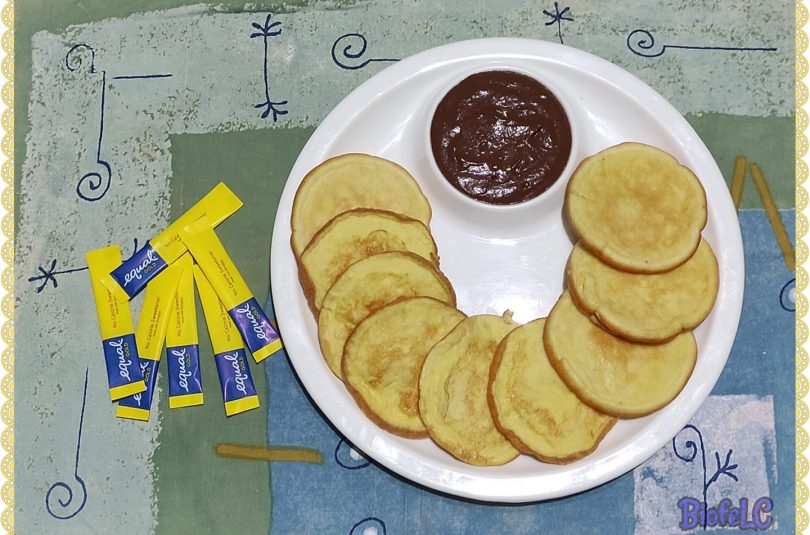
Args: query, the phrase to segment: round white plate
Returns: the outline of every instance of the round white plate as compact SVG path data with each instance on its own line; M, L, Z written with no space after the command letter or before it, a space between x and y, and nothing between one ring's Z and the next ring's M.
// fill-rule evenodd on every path
M278 323L292 364L310 396L330 421L363 453L413 482L454 495L494 502L527 502L565 496L597 486L638 466L674 437L691 418L712 389L726 362L738 325L742 304L744 273L742 241L736 213L723 178L707 148L682 116L659 93L617 66L579 50L550 43L523 39L500 38L460 42L422 52L385 69L352 92L327 116L301 152L291 172L278 207L271 250L271 284ZM467 74L485 68L511 68L534 74L567 101L577 142L572 157L578 160L621 141L641 141L667 150L696 173L707 192L709 219L703 234L716 253L720 274L719 294L713 312L696 331L699 353L695 371L681 394L666 407L647 417L618 422L594 453L577 462L562 466L545 464L526 456L500 467L475 467L456 460L429 440L407 440L385 432L365 417L341 382L331 372L320 354L316 326L299 283L296 262L290 247L290 214L294 193L306 173L327 158L347 152L364 152L389 158L413 173L433 207L431 228L439 249L441 268L455 286L460 310L468 314L514 312L515 320L526 321L546 315L562 291L564 265L572 247L561 213L565 179L533 202L509 208L493 208L471 201L450 187L432 164L427 135L433 108L443 93Z

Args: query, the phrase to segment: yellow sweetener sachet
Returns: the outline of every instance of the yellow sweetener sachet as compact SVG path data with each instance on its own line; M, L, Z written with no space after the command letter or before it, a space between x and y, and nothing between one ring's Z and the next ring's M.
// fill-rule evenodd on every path
M257 363L281 349L282 345L279 335L270 323L265 313L255 298L216 234L209 226L197 223L183 227L180 231L181 238L188 248L200 268L227 310Z
M110 397L114 401L145 390L131 314L128 302L120 302L99 280L122 260L119 246L110 246L90 251L86 254L106 364Z
M130 299L143 289L151 279L186 252L187 248L179 236L179 230L190 224L200 223L212 229L240 208L243 203L225 184L221 182L163 231L149 241L130 258L123 263L119 262L101 281L120 300L125 301Z
M201 301L218 371L226 414L228 417L260 406L251 374L242 338L225 307L199 267L194 265L194 278Z

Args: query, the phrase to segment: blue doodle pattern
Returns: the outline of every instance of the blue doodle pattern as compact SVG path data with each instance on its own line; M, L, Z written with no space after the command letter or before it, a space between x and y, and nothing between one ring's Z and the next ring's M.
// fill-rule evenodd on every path
M373 62L395 62L400 60L393 58L371 58L356 64L347 63L344 61L352 61L362 59L366 52L368 43L366 38L361 33L347 33L337 38L334 42L331 49L331 56L333 61L338 67L348 70L356 70L361 69ZM360 45L357 51L352 50L356 44ZM340 46L344 46L340 51L340 56L338 56L338 50ZM342 41L345 46L341 45Z
M98 165L97 169L84 174L79 179L76 186L76 195L85 201L94 202L101 200L109 190L112 180L112 167L110 163L102 158L102 144L104 131L107 83L107 70L101 70L100 116L95 165ZM90 46L84 43L80 43L70 48L64 57L65 67L71 72L75 72L81 69L89 63L89 74L97 74L95 63L95 50ZM172 74L162 73L160 74L126 75L114 76L111 80L135 80L169 78ZM85 57L90 54L89 61Z
M70 268L62 270L56 270L58 260L53 258L50 265L47 269L41 265L37 267L41 275L32 276L27 279L28 282L39 283L36 289L36 293L41 293L47 286L50 281L54 289L58 288L58 282L56 276L59 275L68 274L88 270L87 266L76 268ZM138 239L134 238L133 252L130 256L130 259L138 250Z
M662 56L668 49L701 50L730 51L752 51L773 52L778 49L774 47L734 47L722 46L688 45L663 44L660 50L654 51L655 41L653 36L649 31L642 29L635 29L628 35L626 43L630 51L637 55L647 58L653 58Z
M369 529L370 530L377 535L386 535L386 527L384 522L380 519L376 517L367 517L354 524L350 530L349 535L365 535Z
M544 9L542 13L551 19L545 23L545 26L557 25L557 32L560 43L564 44L561 31L562 21L569 21L573 22L574 20L570 13L570 7L567 6L561 10L560 9L558 2L554 2L554 13Z
M792 294L795 290L795 277L787 282L780 290L779 302L782 309L789 312L795 312L795 298Z
M363 457L357 460L353 459L351 453L353 449L347 441L341 437L334 451L334 458L338 465L349 470L353 470L362 469L368 467L371 463Z
M287 105L288 100L276 101L272 101L270 97L268 75L268 39L282 34L281 21L271 22L272 14L268 13L263 26L253 21L252 27L259 31L250 34L250 39L261 37L263 38L264 55L263 67L263 71L265 95L265 101L254 106L257 109L264 108L260 118L265 119L272 113L273 123L277 122L279 116L286 115L288 111L277 107Z
M72 518L82 511L86 504L88 496L85 483L79 475L78 467L80 458L81 440L84 416L87 397L88 374L89 368L85 372L84 390L79 423L74 470L74 478L81 488L81 502L75 510L71 511L69 509L73 501L74 495L74 491L70 485L62 481L58 481L49 487L45 497L45 504L47 512L56 519L63 520L67 520ZM64 489L67 493L66 499L60 498L54 492L58 489Z
M725 475L735 481L739 481L733 471L739 466L736 464L730 464L733 451L732 449L727 450L724 461L721 466L720 453L714 451L714 456L716 464L716 468L712 475L707 479L708 474L705 447L702 434L698 428L692 424L688 424L672 440L672 445L673 451L678 458L688 463L690 463L696 459L698 452L698 445L702 466L703 483L702 494L702 501L704 510L707 510L707 493L709 488L718 480L720 476ZM689 450L685 455L678 451L677 440L685 431L692 431L697 434L698 444L693 440L688 440L684 443L684 447ZM704 515L703 524L704 530L706 527L706 523L708 515Z

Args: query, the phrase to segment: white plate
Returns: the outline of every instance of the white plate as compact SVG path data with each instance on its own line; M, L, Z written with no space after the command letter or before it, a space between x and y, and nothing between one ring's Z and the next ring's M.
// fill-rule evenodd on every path
M743 248L737 217L726 184L709 151L683 117L657 92L619 67L577 49L526 39L500 38L460 42L422 52L385 69L352 92L326 117L297 158L279 203L274 229L271 256L272 293L279 326L294 368L314 402L347 439L374 460L412 481L457 496L496 502L529 502L569 495L600 485L638 466L664 445L688 422L713 387L726 362L739 323L744 279ZM700 352L693 375L681 394L665 408L644 418L619 421L594 453L577 462L562 466L541 463L525 455L501 467L476 467L459 462L428 440L408 440L384 432L364 416L342 383L332 375L319 351L315 324L299 284L296 263L290 247L290 214L294 194L305 173L327 158L347 152L364 152L389 158L412 171L434 209L431 225L441 259L441 268L456 288L459 309L468 314L501 312L510 308L519 322L545 316L562 291L563 268L573 244L563 226L561 211L563 188L554 188L530 204L504 209L486 207L455 192L435 170L426 138L433 107L442 94L467 73L488 67L515 68L538 76L566 98L578 140L573 157L579 159L622 141L642 141L670 152L700 176L708 197L709 219L703 234L717 255L720 273L719 295L711 316L695 331Z

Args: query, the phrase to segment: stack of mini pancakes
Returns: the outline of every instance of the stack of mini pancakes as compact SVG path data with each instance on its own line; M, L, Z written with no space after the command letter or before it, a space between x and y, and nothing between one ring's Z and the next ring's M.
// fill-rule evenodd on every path
M696 362L697 348L692 331L711 311L718 288L717 261L699 234L706 223L706 199L697 177L667 154L644 144L621 144L584 160L569 182L564 213L579 238L566 269L566 290L547 317L519 326L510 314L468 316L457 310L453 288L438 268L437 248L429 232L430 206L411 176L396 164L372 156L353 154L332 158L308 174L297 192L292 215L292 245L298 259L301 284L318 323L320 348L329 367L344 383L364 413L386 431L409 438L427 437L461 461L482 466L505 464L523 452L545 462L569 463L591 453L618 419L649 414L673 400L686 383Z
M566 288L548 316L513 330L499 347L491 371L489 403L498 428L521 451L551 463L572 462L593 450L618 418L633 418L650 414L672 401L684 387L696 363L697 347L692 330L706 318L713 306L718 288L718 267L713 253L700 234L707 221L706 196L697 177L666 152L639 143L623 143L583 160L568 183L564 212L578 239L569 259L565 276Z
M414 178L399 165L384 159L364 154L346 154L328 160L308 173L297 190L292 209L292 247L298 261L300 281L312 312L317 320L319 343L323 356L333 373L342 380L367 415L383 428L406 437L424 437L426 433L419 417L417 383L422 361L432 345L446 334L464 315L457 310L455 293L450 283L439 269L438 250L428 227L432 210Z

